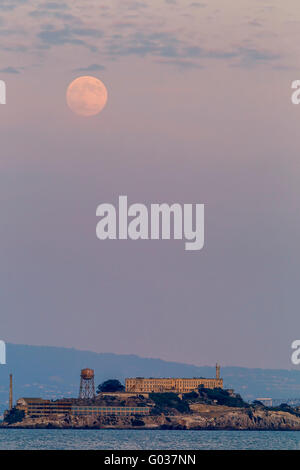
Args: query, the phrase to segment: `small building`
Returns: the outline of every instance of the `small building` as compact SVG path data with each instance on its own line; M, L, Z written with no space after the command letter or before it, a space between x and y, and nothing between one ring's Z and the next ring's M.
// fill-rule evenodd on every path
M256 398L256 402L257 401L261 402L264 406L271 407L273 406L273 402L272 398Z

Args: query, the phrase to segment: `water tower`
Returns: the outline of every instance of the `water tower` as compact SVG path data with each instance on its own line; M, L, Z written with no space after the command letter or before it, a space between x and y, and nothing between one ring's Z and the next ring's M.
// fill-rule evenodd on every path
M91 399L95 398L95 389L94 374L94 370L92 369L86 368L81 370L79 398L82 399Z

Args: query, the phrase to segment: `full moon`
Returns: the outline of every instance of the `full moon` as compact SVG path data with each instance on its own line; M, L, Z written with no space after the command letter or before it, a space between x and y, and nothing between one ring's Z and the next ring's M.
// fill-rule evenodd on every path
M98 114L106 105L108 93L106 88L102 81L92 76L81 76L71 82L67 89L66 96L67 103L70 109L75 113L82 116L92 116Z

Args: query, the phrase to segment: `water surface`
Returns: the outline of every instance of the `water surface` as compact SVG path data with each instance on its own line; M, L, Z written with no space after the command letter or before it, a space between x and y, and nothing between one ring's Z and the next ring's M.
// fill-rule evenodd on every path
M289 450L300 449L300 432L294 431L182 431L122 430L34 430L12 429L0 429L0 450L11 449L17 450L28 449L47 449L51 450L70 449L92 449L115 450L157 450L161 449L170 450L182 449L193 450L201 449L205 450L254 449L279 449Z

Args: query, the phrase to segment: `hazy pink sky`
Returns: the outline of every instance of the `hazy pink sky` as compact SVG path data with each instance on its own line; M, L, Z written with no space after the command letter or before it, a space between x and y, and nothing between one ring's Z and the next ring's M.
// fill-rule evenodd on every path
M119 353L130 353L202 365L215 363L261 367L290 367L290 343L300 335L299 306L300 173L299 156L300 107L291 105L291 81L300 79L299 54L300 7L298 1L230 0L189 1L183 0L60 1L2 0L0 4L0 77L7 83L7 105L0 107L1 157L0 161L1 321L1 339L19 343L56 345ZM119 194L127 194L130 202L153 203L157 202L204 203L206 207L206 242L203 251L187 254L181 241L100 242L95 235L97 205L103 202L117 203ZM75 77L88 74L100 78L107 87L109 95L107 107L99 116L87 119L72 114L65 102L65 89Z

